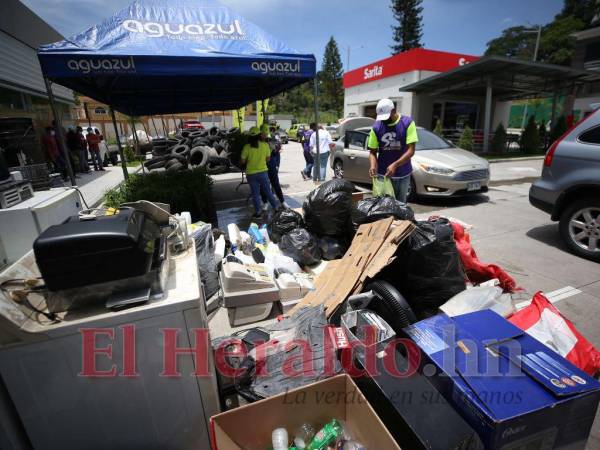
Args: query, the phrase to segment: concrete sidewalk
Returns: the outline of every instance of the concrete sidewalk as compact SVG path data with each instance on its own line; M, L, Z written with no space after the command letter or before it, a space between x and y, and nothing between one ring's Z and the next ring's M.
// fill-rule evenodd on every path
M105 171L101 171L97 172L92 170L89 174L82 174L76 179L77 185L83 197L90 208L94 208L102 203L105 192L119 185L124 179L123 172L120 165L105 167ZM132 174L141 170L141 166L128 168L128 172Z

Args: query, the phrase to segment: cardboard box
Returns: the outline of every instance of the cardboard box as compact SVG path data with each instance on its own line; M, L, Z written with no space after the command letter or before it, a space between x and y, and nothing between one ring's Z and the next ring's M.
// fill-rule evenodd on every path
M600 384L556 353L491 310L484 310L451 318L442 313L404 329L423 352L422 372L432 376L430 380L440 392L478 433L487 449L556 448L584 448L597 411L600 395Z
M343 420L354 438L364 444L367 449L380 450L399 450L399 447L351 378L346 375L339 375L288 392L211 417L211 441L214 450L265 450L271 446L271 433L276 428L285 426L292 441L294 431L304 423L309 423L317 429L334 418Z

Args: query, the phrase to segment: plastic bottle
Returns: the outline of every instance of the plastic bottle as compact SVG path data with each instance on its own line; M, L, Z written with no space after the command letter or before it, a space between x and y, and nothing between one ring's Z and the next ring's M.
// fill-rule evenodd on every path
M273 450L288 450L288 431L284 428L278 428L272 431L272 442Z
M234 249L234 250L240 247L241 243L241 238L240 231L237 225L233 223L232 223L227 226L227 227L229 238L230 241L235 248Z
M258 224L252 223L248 229L248 233L253 239L256 243L260 244L264 244L264 238L259 229L257 225Z
M215 248L214 252L215 258L215 263L217 264L222 261L223 258L225 254L226 243L224 235L221 235L217 240L215 243Z
M295 433L294 441L294 445L299 449L305 449L311 441L315 435L315 431L312 425L305 423L298 428Z
M346 441L343 446L343 450L366 450L365 446L362 444L358 442L354 441Z
M311 442L306 449L309 450L322 450L326 449L328 444L343 435L343 428L339 421L334 419L325 425L315 436Z

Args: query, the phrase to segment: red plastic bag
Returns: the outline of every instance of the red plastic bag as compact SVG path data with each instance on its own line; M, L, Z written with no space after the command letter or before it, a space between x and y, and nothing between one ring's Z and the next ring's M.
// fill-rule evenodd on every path
M500 287L506 292L514 292L522 289L516 285L516 281L500 267L493 264L484 264L478 258L470 242L470 238L463 226L455 222L451 222L454 232L455 243L467 276L468 280L476 284L484 282L496 278L500 281Z
M600 368L600 354L584 336L580 334L571 322L563 316L542 293L538 292L534 296L530 305L512 315L508 320L565 358L573 364L593 377Z

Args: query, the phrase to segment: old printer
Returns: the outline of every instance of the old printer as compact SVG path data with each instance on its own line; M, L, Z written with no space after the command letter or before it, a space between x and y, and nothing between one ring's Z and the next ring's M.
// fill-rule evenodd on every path
M62 293L64 298L83 300L101 296L105 299L125 294L130 295L135 291L149 297L152 292L162 290L167 254L166 238L157 224L144 212L126 207L114 215L104 216L71 217L61 224L50 227L39 236L34 243L33 248L37 264L49 294L48 299L48 308L63 310L69 308L57 293Z

